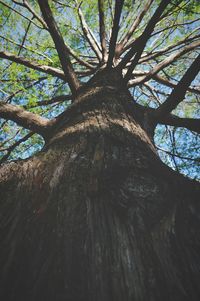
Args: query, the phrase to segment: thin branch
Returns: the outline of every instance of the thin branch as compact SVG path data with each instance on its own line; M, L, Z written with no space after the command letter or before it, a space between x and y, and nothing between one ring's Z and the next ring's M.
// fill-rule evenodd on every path
M51 123L51 121L45 118L33 113L29 112L25 110L19 106L10 104L4 102L0 102L0 117L5 119L7 120L11 120L15 122L19 125L43 136L45 136L48 127Z
M183 44L187 44L193 42L195 40L200 38L200 35L197 35L190 38L186 37L183 38L185 39L179 40L179 41L168 46L164 48L157 51L146 54L140 58L139 63L143 63L147 61L155 59L155 58L167 53L170 51L174 51L174 49Z
M98 0L99 17L99 24L100 34L100 38L102 50L102 55L103 65L106 61L107 59L107 55L106 38L105 23L104 6L104 0Z
M44 29L48 30L47 24L45 22L35 11L32 7L28 2L29 1L23 0L23 3L18 2L14 0L11 0L18 5L19 5L28 9L29 11L30 12L31 12L34 18L35 18L43 25Z
M20 55L21 51L24 46L28 33L29 30L31 25L31 21L29 21L28 25L25 32L24 36L20 45L18 53L18 57Z
M157 146L156 147L157 149L161 151L166 153L166 154L180 158L180 159L193 161L200 162L200 159L198 158L194 158L186 157L176 153L173 153L173 154L170 152Z
M23 88L20 89L14 92L8 96L4 99L3 100L4 102L9 103L12 99L14 97L18 94L22 92L23 94L24 90L25 87L26 93L28 89L38 84L42 81L47 79L47 77L42 77L37 80L33 82L32 82L28 85Z
M157 109L156 110L156 116L157 118L161 118L164 116L168 115L172 110L176 108L179 103L184 99L186 91L193 80L194 80L200 69L200 53L188 69L181 79L175 87L172 92L163 104Z
M200 18L197 18L197 19L190 21L182 23L179 23L175 22L171 25L161 29L156 32L155 32L150 36L152 37L156 35L163 34L163 32L170 29L175 27L176 30L178 26L179 27L184 26L192 24L196 22L199 22ZM193 33L198 30L198 27L195 27L192 32L190 32L189 36Z
M18 63L27 67L44 73L49 74L56 77L61 78L61 79L66 81L66 79L65 75L63 71L57 68L55 68L45 65L41 65L37 63L26 59L20 56L15 55L8 52L6 52L0 51L0 58L3 58L13 62Z
M54 42L63 70L67 79L67 81L72 92L72 93L76 93L76 92L80 86L80 83L73 68L69 57L69 53L62 36L56 23L49 5L47 0L38 0L39 5L44 19L49 29L50 34Z
M124 1L125 0L116 0L115 3L115 11L113 23L112 31L109 48L109 55L107 65L108 68L111 68L113 63L113 58L114 60L116 46L118 33L119 31L119 26L120 18Z
M9 38L5 37L1 35L0 34L0 38L4 39L4 40L9 42L26 50L36 54L45 58L48 60L52 63L54 62L46 55L34 49L34 50L24 45L22 45Z
M1 4L8 8L12 11L13 11L25 19L29 21L37 27L41 29L44 29L42 28L32 20L29 18L25 16L19 12L18 11L7 4L0 0L0 4Z
M136 79L131 81L131 85L133 86L134 85L140 84L145 82L152 78L153 76L168 66L174 62L180 57L194 49L200 46L200 41L196 41L182 48L178 51L172 54L168 57L159 63L150 71L147 74Z
M160 4L153 15L145 28L144 32L141 35L141 36L136 39L131 48L128 52L124 57L118 67L118 68L122 70L130 60L133 56L135 53L135 56L130 66L128 71L125 76L125 82L128 82L134 69L137 64L146 45L146 44L150 37L156 25L160 18L160 17L167 6L170 2L170 0L162 0Z
M132 35L137 28L141 22L146 13L150 7L153 1L154 0L148 0L145 5L143 9L140 13L136 18L131 26L129 30L122 39L119 44L123 47L124 47L129 40Z
M47 100L38 101L35 103L31 105L28 104L23 106L24 109L28 109L33 108L40 106L45 106L56 103L60 103L65 101L70 100L72 99L72 95L59 95L61 96L57 96Z
M169 80L160 76L161 75L155 74L153 77L153 79L162 84L169 87L173 88L177 85L174 83L173 83ZM192 87L188 87L187 91L200 95L200 89L199 89Z
M80 58L81 57L77 54L75 52L72 48L66 45L66 47L69 53L79 64L84 66L92 70L94 69L94 66L89 63L86 61Z
M31 132L29 133L17 141L12 145L8 148L6 149L7 153L0 159L0 164L4 163L8 158L13 150L22 143L26 141L36 133L33 132Z
M4 147L7 143L14 139L15 139L15 137L19 134L20 130L19 128L15 133L15 134L11 136L11 137L6 140L4 140L4 141L0 143L0 152L7 150L7 147ZM3 128L2 125L1 128Z
M78 1L75 0L77 8L78 14L82 29L83 33L91 48L94 52L99 60L100 62L102 59L101 49L94 35L91 30L87 24L81 9L79 3L78 5Z

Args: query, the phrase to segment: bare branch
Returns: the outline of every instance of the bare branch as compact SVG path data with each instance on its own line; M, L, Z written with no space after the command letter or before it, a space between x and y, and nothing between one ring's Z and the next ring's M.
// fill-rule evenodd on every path
M15 122L19 125L43 136L45 136L48 127L51 123L51 121L45 118L33 113L29 112L25 110L19 106L10 104L4 102L0 102L0 117L5 119L7 120L11 120Z
M66 79L65 75L63 71L57 68L55 68L45 65L41 65L37 63L26 59L20 56L15 55L8 52L6 52L0 51L0 58L3 58L13 62L18 63L27 67L44 73L49 74L56 77L61 78L61 79L66 81Z
M107 59L107 55L106 38L105 23L104 6L104 0L98 0L99 17L99 21L100 35L101 45L102 49L102 53L103 65L106 61Z
M67 81L72 92L73 93L75 93L80 86L80 83L75 73L70 61L69 54L68 50L66 46L62 36L52 14L52 12L48 3L48 0L38 0L39 5L44 19L49 29L49 31L54 42L63 70L67 79Z
M168 115L172 110L176 108L179 103L184 99L185 95L186 92L189 86L194 79L198 73L200 69L200 53L188 69L179 82L175 87L172 92L163 104L157 109L156 110L155 114L157 118L161 118L164 116Z
M174 115L170 114L162 118L160 118L158 119L158 123L172 126L179 127L183 127L200 134L200 119L186 118L180 118Z
M91 48L95 53L100 62L102 59L101 49L94 35L91 30L87 24L81 9L80 6L77 1L75 1L77 6L78 14L80 21L83 33Z
M125 0L121 0L117 1L117 0L115 2L115 11L113 23L112 31L109 48L109 55L107 65L108 68L111 68L113 63L113 58L114 60L116 46L117 38L119 30L119 26L120 18L124 1Z

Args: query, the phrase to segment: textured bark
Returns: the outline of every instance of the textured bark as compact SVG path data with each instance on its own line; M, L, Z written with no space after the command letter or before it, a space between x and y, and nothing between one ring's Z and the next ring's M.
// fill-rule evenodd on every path
M0 299L8 301L26 300L73 301L131 301L160 300L183 301L200 300L200 291L198 283L200 275L199 214L199 205L197 198L199 191L198 185L173 172L160 161L150 137L147 124L137 112L130 113L130 97L127 91L111 86L100 85L97 81L79 95L69 111L59 118L56 129L52 130L43 150L32 158L3 165L0 170L1 215L0 258Z

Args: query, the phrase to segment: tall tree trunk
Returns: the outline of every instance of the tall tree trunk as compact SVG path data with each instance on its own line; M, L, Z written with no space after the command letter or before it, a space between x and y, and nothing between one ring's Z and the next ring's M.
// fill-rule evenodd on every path
M150 123L146 124L138 112L129 113L130 99L128 92L109 86L98 86L88 89L77 97L76 102L69 111L63 115L59 126L55 131L51 132L43 150L32 158L3 165L0 170L1 199L0 250L0 300L11 301L65 301L141 301L148 300L187 301L200 300L200 290L198 282L200 278L199 205L197 201L198 185L173 172L160 161L151 139L148 135L150 131Z

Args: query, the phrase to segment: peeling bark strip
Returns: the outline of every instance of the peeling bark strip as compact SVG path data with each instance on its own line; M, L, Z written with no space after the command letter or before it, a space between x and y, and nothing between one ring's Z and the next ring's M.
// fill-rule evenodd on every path
M188 180L172 171L161 162L148 135L141 126L143 120L136 112L130 113L129 106L130 95L125 91L98 86L89 88L80 94L68 114L59 119L57 131L53 132L42 152L27 160L2 165L0 171L0 299L8 301L65 301L131 301L135 300L148 301L198 301L200 296L199 282L200 274L200 249L199 216L200 208L198 198L200 194L199 184Z

